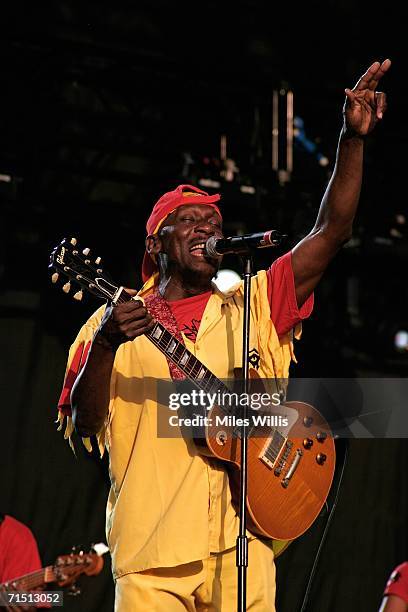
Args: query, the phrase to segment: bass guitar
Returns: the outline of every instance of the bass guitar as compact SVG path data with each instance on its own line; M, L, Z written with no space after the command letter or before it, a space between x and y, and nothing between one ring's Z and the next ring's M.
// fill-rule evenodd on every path
M33 572L12 579L0 584L0 592L19 591L26 592L34 590L44 586L50 583L55 583L60 587L64 587L71 586L81 574L85 574L89 576L99 574L103 567L104 563L102 555L108 551L108 547L101 543L93 546L92 551L88 553L74 553L58 556L54 564L39 569Z

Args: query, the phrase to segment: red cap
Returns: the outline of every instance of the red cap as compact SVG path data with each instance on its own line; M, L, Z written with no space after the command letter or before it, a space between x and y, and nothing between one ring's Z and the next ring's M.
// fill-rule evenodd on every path
M215 202L219 201L221 197L219 193L211 195L191 185L179 185L175 190L165 193L155 204L146 224L147 235L151 235L157 233L163 222L171 212L180 206L191 204L201 204L211 206L219 215L222 218L221 212ZM142 267L142 277L145 283L153 273L157 271L157 264L147 252L144 255Z

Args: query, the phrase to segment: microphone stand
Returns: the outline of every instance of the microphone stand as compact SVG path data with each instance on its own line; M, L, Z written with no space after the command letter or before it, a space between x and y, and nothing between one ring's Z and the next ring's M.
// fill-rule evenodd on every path
M248 539L246 535L246 509L247 487L247 429L245 424L248 412L247 402L244 402L244 406L241 407L242 411L243 424L241 428L241 460L239 506L239 534L236 541L236 563L238 570L238 595L237 608L238 612L246 612L246 586L248 559ZM243 256L244 270L243 276L244 284L244 306L243 329L242 369L243 377L243 387L242 391L247 394L249 393L249 342L250 320L250 307L252 264L252 258L250 253Z
M237 612L246 612L246 585L248 561L248 539L246 535L246 506L248 475L247 470L247 454L248 445L246 421L248 417L248 405L245 401L242 410L243 424L240 429L241 441L239 508L239 534L236 540L236 563L238 570ZM243 383L243 392L249 395L249 348L250 314L251 283L252 271L252 254L250 246L242 244L241 258L243 262L244 298L243 335L242 363ZM278 246L288 236L275 230L270 232L269 243L262 246Z

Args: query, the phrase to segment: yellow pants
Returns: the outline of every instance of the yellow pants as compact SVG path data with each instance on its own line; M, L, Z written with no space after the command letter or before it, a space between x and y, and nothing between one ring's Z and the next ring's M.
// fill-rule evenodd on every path
M128 574L116 580L115 612L237 612L237 576L236 557L235 548L211 556L207 559L173 567L153 569L138 573ZM249 542L247 577L247 610L254 612L275 612L275 569L272 549L260 540L254 539Z

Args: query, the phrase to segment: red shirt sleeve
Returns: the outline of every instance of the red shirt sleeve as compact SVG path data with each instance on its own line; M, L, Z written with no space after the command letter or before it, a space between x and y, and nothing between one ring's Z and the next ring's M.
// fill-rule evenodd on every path
M282 336L303 320L309 317L313 309L314 299L313 292L299 310L297 303L292 265L292 254L290 250L289 252L274 261L270 268L267 270L268 294L272 320L276 329L278 336Z
M36 541L31 531L27 526L10 516L6 515L3 522L0 527L0 583L8 581L39 569L42 567Z
M91 340L86 345L83 341L78 347L71 362L70 366L66 375L62 391L58 403L58 410L64 414L70 416L71 414L71 408L70 397L73 385L80 371L84 365L91 345Z
M395 595L401 598L404 602L408 604L408 561L395 568L387 582L386 587L384 591L384 596L391 595Z

